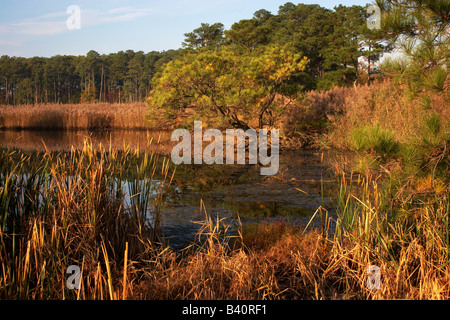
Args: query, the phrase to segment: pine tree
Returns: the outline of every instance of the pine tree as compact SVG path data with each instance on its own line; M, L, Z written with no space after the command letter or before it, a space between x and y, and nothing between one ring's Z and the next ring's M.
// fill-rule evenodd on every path
M450 0L380 0L376 2L383 12L382 23L383 29L396 43L406 57L406 61L394 63L390 61L384 65L385 72L395 74L407 81L412 89L417 90L426 87L440 91L444 90L445 81L448 76L450 53L450 45L449 40L450 32Z

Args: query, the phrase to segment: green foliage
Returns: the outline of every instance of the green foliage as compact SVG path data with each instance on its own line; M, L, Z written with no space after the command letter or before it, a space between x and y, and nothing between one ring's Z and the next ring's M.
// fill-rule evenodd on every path
M248 128L248 121L258 119L261 128L264 114L271 108L275 95L282 89L289 85L288 81L295 72L304 70L308 60L284 47L272 46L253 51L237 51L231 47L224 47L213 50L203 50L192 52L187 52L179 58L167 64L162 72L154 79L150 96L147 100L150 106L149 118L154 121L171 123L177 119L185 116L188 109L194 109L197 116L207 123L214 117L219 116L227 121L234 127Z
M439 116L439 115L432 111L428 112L430 113L425 114L423 121L423 128L420 137L421 140L418 142L426 149L432 149L440 147L445 141L450 141L449 123L448 119L444 122Z
M329 13L329 22L332 26L332 31L326 35L327 44L321 48L320 52L323 58L324 73L317 81L317 89L328 89L335 85L348 85L354 82L357 77L359 67L358 58L362 55L360 51L361 33L362 27L366 24L364 7L358 6L347 7L340 5L334 8L334 12Z
M224 25L221 23L217 23L210 25L207 23L202 23L200 27L196 29L192 32L184 34L186 38L182 45L183 47L188 48L195 49L203 47L215 47L221 45L225 41L224 34Z
M425 88L430 88L436 91L443 91L445 80L448 74L448 70L450 55L449 32L450 22L449 18L450 2L446 0L378 0L377 4L383 11L382 27L384 31L397 45L407 58L395 66L390 62L383 66L383 71L394 75L408 83L413 92L418 92Z
M361 127L353 130L351 133L351 147L356 151L361 152L365 152L363 151L374 153L382 157L382 159L396 155L399 150L399 143L395 139L395 133L390 130L384 129L377 123Z
M427 131L428 131L432 134L436 135L439 133L441 126L441 120L437 114L433 112L433 113L428 114L425 119L425 123Z
M270 27L271 26L273 17L271 13L265 10L260 10L255 13L253 19L248 19L237 22L232 25L230 30L226 30L225 33L226 37L231 40L231 42L239 46L241 46L249 50L256 48L262 45L267 45L270 41L270 36L272 31Z
M370 32L366 26L367 13L364 7L358 6L347 7L340 5L331 10L315 5L298 4L297 6L289 2L280 7L277 16L265 10L257 11L252 19L242 20L232 25L230 30L225 31L225 34L232 44L251 50L260 47L274 44L290 46L296 52L307 56L310 62L301 77L296 80L303 84L305 90L320 89L326 89L335 85L344 86L354 83L361 68L357 58L365 55L370 62L371 70L363 66L369 74L373 73L374 64L379 58L381 53L390 50L389 41L383 38L381 33Z
M429 77L426 82L426 84L429 88L433 90L433 91L440 92L444 91L445 87L445 83L448 73L447 71L440 67L436 68L433 68L433 69L430 73Z
M64 56L58 55L48 58L35 57L31 58L25 58L4 56L0 57L0 103L14 105L36 103L72 103L98 101L109 102L141 101L146 97L150 87L150 80L155 73L161 70L162 66L176 56L179 51L171 50L164 52L150 52L145 54L141 51L135 52L131 50L102 55L92 50L84 56Z
M321 77L317 81L317 90L321 91L324 90L328 90L337 85L342 85L342 86L346 85L348 86L354 83L357 79L357 75L355 71L349 68L345 69L339 69L332 71L327 72Z

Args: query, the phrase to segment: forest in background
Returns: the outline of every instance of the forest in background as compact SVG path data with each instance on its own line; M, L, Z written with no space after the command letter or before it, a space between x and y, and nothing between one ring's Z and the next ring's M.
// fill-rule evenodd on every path
M228 30L224 30L224 26L221 22L212 24L202 23L200 27L186 34L181 49L158 52L148 52L128 50L107 54L100 54L93 49L84 56L58 55L49 58L39 57L30 58L2 56L0 60L0 104L8 105L54 103L71 104L75 103L104 102L116 103L144 101L152 87L152 78L161 71L166 63L189 52L202 48L220 48L226 46L233 46L251 50L272 45L289 46L294 53L308 57L309 62L306 68L298 72L292 77L292 81L302 85L301 90L330 89L333 85L342 86L351 85L357 82L366 83L377 71L375 64L383 52L388 52L391 48L390 42L374 30L369 30L366 25L368 14L365 7L357 6L347 7L340 5L330 10L317 5L295 4L289 2L279 7L277 15L263 9L254 13L252 18L238 21Z

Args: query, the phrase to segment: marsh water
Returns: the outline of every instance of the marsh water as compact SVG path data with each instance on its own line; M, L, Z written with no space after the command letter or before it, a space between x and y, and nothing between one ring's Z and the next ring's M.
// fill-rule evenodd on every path
M273 176L261 176L259 165L186 165L177 169L173 182L173 192L167 197L161 210L161 216L165 238L174 248L180 248L193 241L200 226L198 222L205 220L205 215L220 219L232 225L237 223L239 218L242 224L267 220L282 220L305 226L320 206L328 210L330 217L333 216L332 194L329 173L328 159L333 155L313 150L282 151L279 160L279 172ZM126 147L145 149L169 157L174 142L170 141L171 132L135 131L118 130L103 133L76 131L0 131L0 147L20 149L27 152L48 150L53 151L68 151L72 148L82 148L86 138L90 138L94 145L112 146L115 150ZM318 226L320 218L312 220L311 226ZM203 201L204 207L200 207Z

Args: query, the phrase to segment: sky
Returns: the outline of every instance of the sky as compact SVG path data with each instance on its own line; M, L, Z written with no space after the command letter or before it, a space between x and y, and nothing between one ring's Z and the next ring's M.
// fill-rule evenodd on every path
M285 0L120 0L57 0L0 0L0 56L4 55L26 57L50 57L56 55L84 55L92 49L101 54L106 54L129 50L149 52L150 51L162 51L180 48L185 34L197 28L203 23L212 24L218 22L224 23L225 29L229 29L232 24L243 19L251 19L256 11L265 9L276 15L279 7L287 2L311 4L318 4L323 7L331 9L340 4L347 6L357 5L366 6L372 0L305 0L301 1Z

